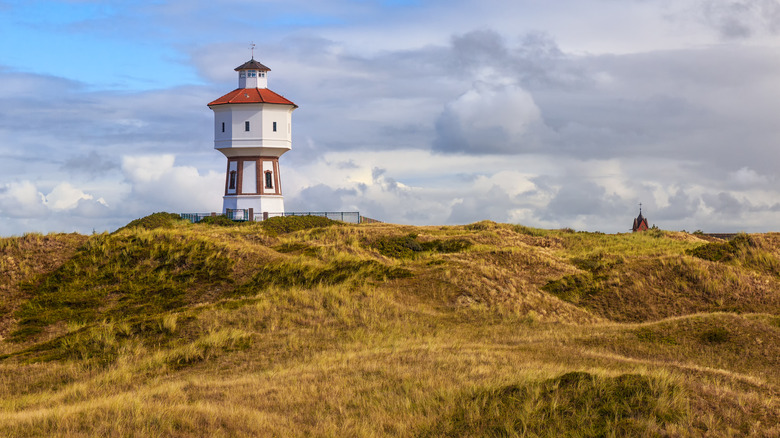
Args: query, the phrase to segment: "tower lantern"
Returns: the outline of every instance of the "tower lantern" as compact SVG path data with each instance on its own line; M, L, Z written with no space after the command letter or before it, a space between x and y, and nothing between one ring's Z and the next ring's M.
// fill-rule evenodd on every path
M223 210L252 209L254 213L284 213L284 206L280 180L279 157L291 148L291 113L298 107L293 102L267 88L269 68L253 58L235 69L238 73L238 88L209 103L209 108L214 111L214 147L226 156L227 162Z

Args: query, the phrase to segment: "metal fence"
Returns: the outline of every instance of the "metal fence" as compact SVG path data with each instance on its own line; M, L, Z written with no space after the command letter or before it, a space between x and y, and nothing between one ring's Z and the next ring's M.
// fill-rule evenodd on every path
M298 216L319 216L347 223L359 224L363 221L359 212L273 212L253 213L253 217L250 218L250 211L247 209L236 209L234 210L229 210L224 213L219 214L215 213L180 213L181 217L193 223L197 223L208 217L225 216L229 219L236 221L250 221L248 220L261 221L273 217Z
M332 220L342 221L343 222L357 224L361 223L361 217L359 212L285 212L283 213L269 213L267 217L282 216L316 216L325 217ZM255 216L258 217L257 213Z

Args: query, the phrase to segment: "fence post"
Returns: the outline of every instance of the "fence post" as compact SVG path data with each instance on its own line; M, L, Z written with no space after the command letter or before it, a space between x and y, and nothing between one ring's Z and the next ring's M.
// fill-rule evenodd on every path
M269 212L265 211L263 213L263 220L267 220L269 217Z
M251 222L252 221L254 221L254 212L253 208L249 208L248 211L248 216L249 216L247 220Z

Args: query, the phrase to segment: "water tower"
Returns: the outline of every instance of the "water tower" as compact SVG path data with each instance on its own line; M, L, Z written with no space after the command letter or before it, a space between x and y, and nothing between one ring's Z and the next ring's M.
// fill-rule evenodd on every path
M227 163L223 208L223 214L229 210L252 210L254 214L285 213L280 176L279 157L291 148L291 124L292 112L298 107L293 102L267 88L269 68L253 58L235 69L238 73L238 88L209 103L209 108L214 111L214 147L225 155Z

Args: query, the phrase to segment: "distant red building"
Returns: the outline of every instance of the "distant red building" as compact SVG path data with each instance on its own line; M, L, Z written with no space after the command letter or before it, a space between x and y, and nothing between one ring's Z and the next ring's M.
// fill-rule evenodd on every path
M632 231L635 232L641 231L645 231L649 229L647 220L642 214L641 207L641 203L640 205L640 211L638 217L634 219L633 224Z

